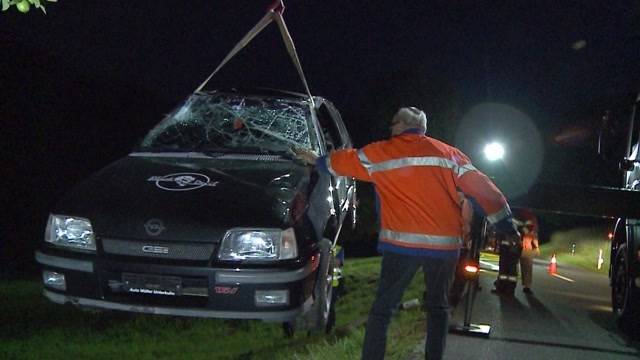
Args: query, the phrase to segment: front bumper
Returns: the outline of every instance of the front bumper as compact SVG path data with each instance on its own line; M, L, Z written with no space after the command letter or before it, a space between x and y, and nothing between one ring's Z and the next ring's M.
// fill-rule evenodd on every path
M35 260L41 265L43 272L53 272L64 275L65 289L45 286L43 293L50 301L61 304L69 303L82 307L166 315L213 318L254 319L280 322L291 321L308 310L314 301L312 295L318 264L318 256L312 256L300 268L292 269L235 269L153 264L145 262L108 260L98 258L86 259L69 257L37 251ZM266 303L257 301L258 294L269 294L273 292L286 295L286 302ZM131 279L141 279L132 286Z

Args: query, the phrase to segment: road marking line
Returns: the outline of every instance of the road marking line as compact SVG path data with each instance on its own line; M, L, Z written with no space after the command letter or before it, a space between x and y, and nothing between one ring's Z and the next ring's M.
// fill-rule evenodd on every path
M553 276L569 282L575 282L575 281L569 278L562 276L558 274L550 274Z

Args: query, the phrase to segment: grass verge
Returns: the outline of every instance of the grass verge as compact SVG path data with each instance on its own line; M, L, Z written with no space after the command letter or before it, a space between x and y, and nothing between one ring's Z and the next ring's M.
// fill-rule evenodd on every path
M607 274L609 266L610 242L606 237L607 233L605 229L598 227L591 228L579 228L562 231L557 231L552 234L550 242L541 246L541 259L550 259L555 252L558 264L570 264L590 271ZM601 249L603 262L598 270L598 261Z
M380 257L360 259L348 259L345 265L346 293L337 303L337 321L335 331L329 335L309 335L298 331L293 338L284 338L280 324L257 321L239 321L184 318L113 312L85 312L72 307L56 305L42 298L40 282L21 280L0 280L0 359L67 359L71 358L96 359L240 359L348 359L359 358L363 339L366 316L373 301L380 267ZM389 329L387 359L405 359L424 337L425 322L423 312L418 308L398 312ZM421 298L423 287L422 273L418 273L403 299Z

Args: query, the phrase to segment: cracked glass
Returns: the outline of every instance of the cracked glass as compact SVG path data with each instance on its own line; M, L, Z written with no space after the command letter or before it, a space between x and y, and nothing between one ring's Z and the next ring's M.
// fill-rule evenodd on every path
M192 96L180 107L151 130L143 140L139 149L145 151L230 151L264 153L286 153L292 148L314 149L310 104L305 100L296 100L273 98L247 97L238 95L205 95L200 94Z

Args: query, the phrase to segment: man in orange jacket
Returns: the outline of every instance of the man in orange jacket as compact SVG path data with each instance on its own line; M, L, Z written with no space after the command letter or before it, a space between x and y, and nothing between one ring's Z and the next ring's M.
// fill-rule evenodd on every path
M360 149L347 149L335 151L327 156L318 157L310 151L298 150L298 157L311 164L315 164L318 170L341 176L351 176L374 184L380 203L380 225L378 250L383 254L378 289L367 322L362 358L367 360L384 358L388 325L392 314L398 307L404 292L418 269L422 267L426 285L427 333L425 352L429 359L441 359L444 351L449 319L449 306L447 295L455 270L463 236L463 223L459 191L476 203L491 224L511 237L519 236L513 225L510 209L505 198L489 178L476 169L465 154L453 147L426 135L427 119L425 113L415 107L400 108L391 121L391 138L385 141L375 142Z

